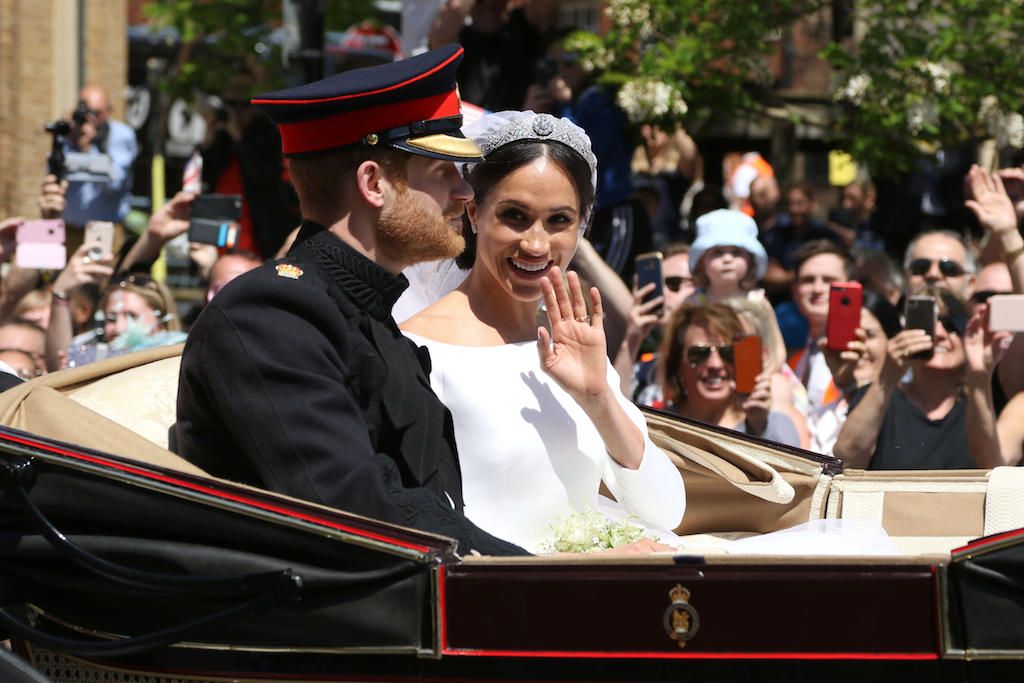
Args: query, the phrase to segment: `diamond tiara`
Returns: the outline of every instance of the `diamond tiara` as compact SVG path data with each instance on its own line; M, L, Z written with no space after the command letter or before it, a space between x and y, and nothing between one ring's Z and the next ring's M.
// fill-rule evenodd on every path
M508 120L507 125L498 127L474 139L485 156L500 148L512 143L526 140L559 142L571 148L586 161L596 181L597 158L591 150L590 141L583 130L565 118L557 118L547 113L535 114L530 112L524 116Z

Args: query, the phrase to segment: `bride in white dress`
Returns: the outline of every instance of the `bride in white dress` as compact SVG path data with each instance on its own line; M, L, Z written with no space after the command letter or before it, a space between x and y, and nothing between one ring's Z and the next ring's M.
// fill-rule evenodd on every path
M503 112L486 116L466 132L481 146L488 160L465 169L476 196L468 205L467 253L460 265L472 267L463 283L402 324L405 334L431 352L431 385L453 415L463 477L467 516L486 531L536 552L551 543L554 525L573 514L608 509L609 501L598 496L602 480L618 501L620 514L652 529L674 529L682 519L686 503L681 474L649 438L642 413L616 389L620 382L606 356L601 297L595 288L585 295L574 271L562 279L593 210L597 164L584 131L567 120L530 112ZM548 326L538 326L538 304L544 301Z

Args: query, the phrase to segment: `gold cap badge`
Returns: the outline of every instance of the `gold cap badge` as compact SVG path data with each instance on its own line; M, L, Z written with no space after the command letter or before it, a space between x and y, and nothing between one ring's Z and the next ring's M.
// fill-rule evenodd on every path
M276 266L276 271L279 277L294 279L299 279L303 274L303 270L295 265L287 263L283 263Z

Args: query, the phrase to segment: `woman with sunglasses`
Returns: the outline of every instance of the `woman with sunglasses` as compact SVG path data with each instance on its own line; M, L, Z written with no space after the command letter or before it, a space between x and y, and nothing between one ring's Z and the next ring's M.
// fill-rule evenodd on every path
M86 255L86 244L72 255L53 287L50 325L46 333L46 348L47 366L51 371L70 366L78 366L107 356L183 342L186 335L182 331L173 295L165 285L142 273L132 273L117 277L103 288L96 309L102 316L102 323L95 326L99 331L90 330L85 334L74 337L73 320L70 308L73 291L84 286L100 287L109 279L111 258L107 255L95 261Z
M624 395L629 396L639 405L654 405L661 402L661 387L657 379L657 361L655 353L646 353L637 358L649 335L660 334L660 328L667 323L671 316L696 289L696 282L691 273L689 263L690 245L683 243L669 243L662 251L663 296L647 298L655 289L655 283L649 283L638 289L635 276L630 298L631 305L625 316L626 326L622 341L613 360L614 367L621 380L621 389Z
M548 548L560 520L588 512L629 515L651 529L675 529L685 510L685 493L680 472L648 436L643 414L618 391L618 379L607 358L602 300L595 287L586 296L574 271L562 278L589 221L595 200L596 161L585 132L567 120L530 112L501 112L488 115L466 128L487 159L464 170L475 196L467 205L463 235L468 245L458 263L472 268L458 287L401 325L407 336L430 351L432 388L451 411L461 464L466 515L484 530L535 552ZM598 495L602 481L611 490L622 510Z
M665 331L659 353L666 409L687 418L724 427L791 446L800 446L799 434L791 419L783 413L771 410L771 369L765 370L757 378L753 392L748 395L736 393L733 340L744 334L744 326L736 313L726 304L686 304L675 313Z
M923 329L905 329L888 340L885 357L878 378L853 397L848 415L839 433L833 452L850 467L869 469L936 469L987 468L1002 464L992 396L991 379L1001 345L1007 334L987 330L987 305L978 305L970 318L964 304L956 295L944 289L929 289L922 293L935 299L937 317L931 334Z

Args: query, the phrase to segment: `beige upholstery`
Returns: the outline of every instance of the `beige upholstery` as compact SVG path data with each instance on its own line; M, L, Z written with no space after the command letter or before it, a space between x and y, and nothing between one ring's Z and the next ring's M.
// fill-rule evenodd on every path
M193 474L203 474L200 469L167 450L167 430L175 419L177 371L183 344L120 356L44 376L0 394L0 423L28 432Z
M168 429L175 423L177 382L180 365L180 356L174 356L129 369L66 392L66 396L133 431L165 449L168 444Z

